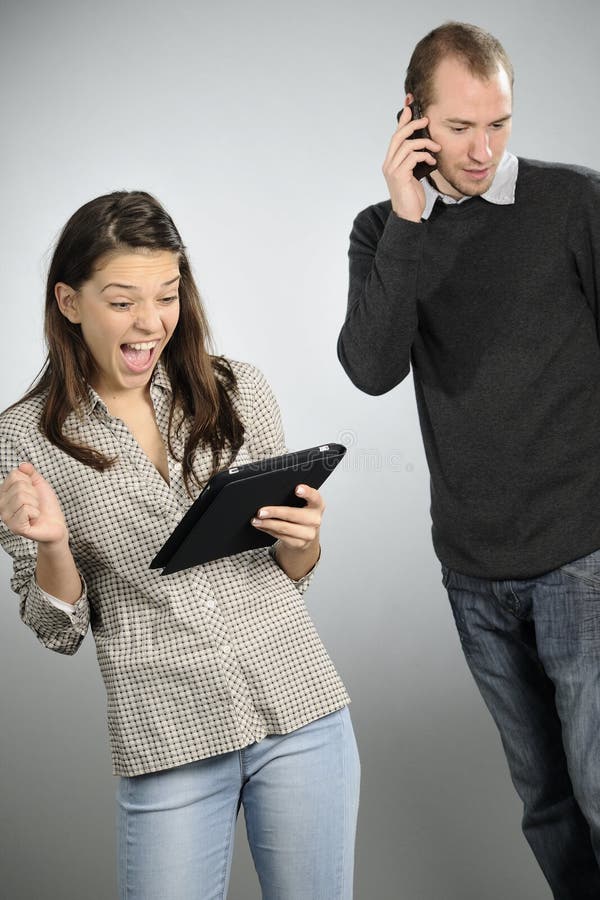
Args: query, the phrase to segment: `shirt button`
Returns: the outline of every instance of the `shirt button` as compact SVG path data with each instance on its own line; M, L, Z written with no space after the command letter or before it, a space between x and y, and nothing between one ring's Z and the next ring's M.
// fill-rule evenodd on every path
M226 655L227 654L230 652L230 645L224 644L226 645L222 645L221 649L222 653Z
M209 609L213 609L215 606L216 605L214 600L212 599L210 599L206 601L206 605Z

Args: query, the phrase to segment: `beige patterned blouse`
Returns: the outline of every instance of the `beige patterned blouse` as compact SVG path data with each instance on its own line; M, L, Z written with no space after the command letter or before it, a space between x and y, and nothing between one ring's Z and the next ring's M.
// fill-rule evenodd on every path
M70 616L51 604L35 582L36 543L14 535L0 522L0 543L14 560L13 590L21 596L20 615L47 648L68 654L76 652L90 624L107 693L109 734L115 774L133 775L160 770L243 747L271 733L286 733L344 706L349 699L307 613L302 596L313 573L295 583L281 570L265 547L163 577L148 565L191 503L184 486L180 464L168 454L170 485L165 482L121 420L112 417L92 388L81 416L72 414L65 425L71 435L118 461L103 473L76 461L50 444L38 429L41 398L24 403L0 416L0 475L2 479L22 461L30 461L54 487L68 522L71 548L86 588ZM245 427L245 441L235 461L240 464L286 451L278 407L263 374L248 364L231 361L240 388L236 407ZM157 421L165 442L171 391L165 371L159 363L150 388ZM204 480L209 475L210 452L200 451L195 469ZM184 436L174 446L179 454Z

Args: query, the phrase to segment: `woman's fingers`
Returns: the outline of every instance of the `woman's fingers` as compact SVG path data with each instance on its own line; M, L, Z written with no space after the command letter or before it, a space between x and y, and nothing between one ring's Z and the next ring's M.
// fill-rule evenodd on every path
M0 489L0 516L7 525L24 507L30 507L39 513L39 500L38 495L31 482L31 477L17 469L8 474Z
M13 512L4 520L6 525L15 533L26 535L31 526L36 522L40 514L38 508L28 504L23 504Z
M301 522L310 521L315 515L322 515L325 505L322 497L319 491L307 485L301 484L295 488L295 494L306 501L305 505L301 507L281 506L269 506L261 507L257 513L257 518L279 518L290 521Z
M0 507L12 508L16 508L24 502L28 502L39 507L39 501L38 494L32 486L30 482L19 482L15 481L4 490L0 496Z
M254 521L263 522L266 520L275 521L275 520L300 525L318 527L321 523L322 519L321 510L307 507L302 508L286 507L264 507L259 510Z
M325 504L319 491L305 484L299 484L295 490L295 494L307 501L304 507L278 506L269 506L261 507L251 522L254 527L271 535L291 547L298 548L304 548L313 542L318 536Z
M276 519L269 519L263 520L253 519L252 524L260 530L291 546L298 547L304 547L312 543L318 535L319 531L319 526L305 526Z
M0 518L13 533L38 541L48 542L62 540L66 531L66 525L59 502L51 488L31 463L21 463L18 468L10 472L0 487Z

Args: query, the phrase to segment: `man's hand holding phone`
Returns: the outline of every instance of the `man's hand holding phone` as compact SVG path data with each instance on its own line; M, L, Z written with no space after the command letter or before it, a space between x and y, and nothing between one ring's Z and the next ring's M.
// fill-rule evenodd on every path
M414 137L415 133L426 128L429 120L425 117L413 119L410 107L406 106L402 111L398 121L398 126L391 140L382 169L390 194L393 209L397 216L410 221L419 222L425 207L425 195L423 187L413 172L419 163L425 163L435 168L437 162L433 154L441 151L441 146L426 136Z

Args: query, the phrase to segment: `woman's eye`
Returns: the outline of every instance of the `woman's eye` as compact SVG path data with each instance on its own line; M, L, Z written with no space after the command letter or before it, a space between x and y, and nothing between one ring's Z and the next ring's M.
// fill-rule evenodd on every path
M178 295L174 295L174 296L162 298L160 302L167 304L173 303L173 302L178 300Z
M115 301L110 304L113 308L122 310L129 309L132 305L131 303L123 301Z

